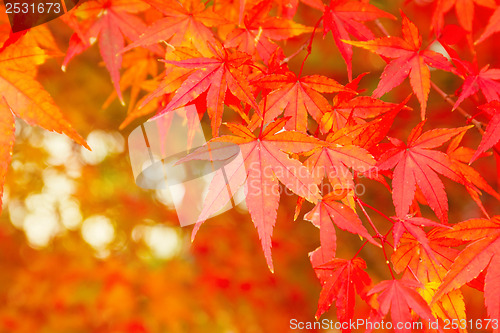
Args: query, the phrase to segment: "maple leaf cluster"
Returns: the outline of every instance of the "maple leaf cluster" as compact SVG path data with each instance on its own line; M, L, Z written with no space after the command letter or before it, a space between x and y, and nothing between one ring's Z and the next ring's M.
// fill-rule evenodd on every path
M489 215L482 199L483 191L497 201L500 195L471 163L487 155L491 147L499 158L497 146L500 136L500 70L497 63L483 63L478 51L482 44L493 43L500 28L500 6L493 0L436 0L431 6L433 15L414 24L409 4L393 14L363 0L332 0L325 4L319 0L283 1L229 1L92 0L82 3L62 18L72 32L61 69L70 69L72 60L96 43L115 91L106 104L110 106L115 98L128 107L121 129L152 116L157 117L194 104L202 121L209 121L212 139L187 157L183 161L224 156L227 143L238 146L243 158L225 174L214 177L192 238L207 219L232 200L225 193L226 186L244 187L249 216L257 230L268 268L273 272L272 239L283 189L296 197L295 219L299 219L303 207L308 210L301 216L319 229L319 247L309 254L310 262L322 287L316 314L317 320L335 303L339 322L354 319L357 296L370 307L369 320L375 322L390 316L395 327L398 322L445 320L467 321L461 287L467 284L484 291L488 317L500 320L500 293L498 273L500 262L500 219ZM84 147L89 148L37 80L37 69L47 59L61 55L49 30L41 26L28 32L0 35L3 45L0 52L0 189L5 180L15 141L15 116L33 125L65 134ZM307 67L318 55L313 52L321 39L332 38L339 56L345 64L344 74L307 73ZM449 201L441 174L468 194L483 216L461 221L449 218ZM380 98L401 88L407 78L421 110L409 134L397 139L393 124L400 126L411 111L412 95L388 102ZM436 119L438 108L429 99L432 88L447 104L445 117L465 116L460 125L442 129ZM369 247L378 252L381 266L387 266L387 280L373 282L363 256ZM359 236L359 251L343 258L337 255L337 229ZM392 207L365 202L364 186L392 196ZM430 74L458 83L455 97L442 91ZM357 52L364 52L373 73L358 73L353 63ZM362 88L368 77L381 75L371 94ZM461 145L466 134L481 139L476 149ZM311 22L295 21L302 10L316 19ZM389 35L383 24L394 26L395 36ZM456 328L458 332L475 331L471 326ZM489 17L482 25L477 18L484 16L483 10ZM331 61L328 54L321 54L321 61ZM408 332L412 330L396 328L395 332ZM425 22L431 28L422 33ZM450 18L452 6L457 12Z

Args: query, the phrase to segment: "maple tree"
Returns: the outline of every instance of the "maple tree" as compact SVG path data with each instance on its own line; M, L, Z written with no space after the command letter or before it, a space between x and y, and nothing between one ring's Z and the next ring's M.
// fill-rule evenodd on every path
M248 331L251 323L257 332L288 331L291 317L305 322L329 318L342 324L364 318L366 326L340 325L341 332L371 332L368 323L390 322L383 330L398 332L475 332L482 329L500 333L500 211L498 187L500 176L500 66L499 58L500 4L494 0L409 0L384 3L366 0L182 1L139 0L87 0L55 21L20 32L11 32L7 15L0 16L0 235L1 298L8 305L0 308L0 331L29 332L44 330L134 332ZM181 243L186 230L177 227L172 201L160 191L142 191L133 184L122 139L145 120L181 113L193 104L208 141L177 162L226 160L242 153L223 169L216 171L191 234L192 246ZM180 242L184 252L156 261L154 240L163 231L163 242ZM242 206L206 221L234 200L230 196L241 188L246 196ZM34 241L42 228L51 229L46 239ZM189 205L191 198L187 192L178 199ZM93 224L105 228L96 234ZM254 255L259 247L264 256Z

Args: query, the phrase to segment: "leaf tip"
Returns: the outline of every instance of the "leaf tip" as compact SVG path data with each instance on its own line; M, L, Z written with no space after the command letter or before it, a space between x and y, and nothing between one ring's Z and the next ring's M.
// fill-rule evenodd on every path
M85 142L84 140L83 145L88 151L92 151L92 150L86 141Z

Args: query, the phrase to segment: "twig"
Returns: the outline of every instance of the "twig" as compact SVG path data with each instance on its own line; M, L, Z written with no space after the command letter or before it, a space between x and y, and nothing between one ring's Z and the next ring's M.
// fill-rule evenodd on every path
M368 241L365 241L359 249L355 254L351 260L355 259L359 254L364 247L368 244Z
M390 37L389 33L388 32L382 24L379 19L376 19L375 22L377 26L386 37Z
M394 274L387 255L384 244L386 243L384 241L382 245L382 251L383 249L384 256L386 260L386 263L389 269L391 275L393 279L395 279L395 275Z
M376 227L368 214L363 206L363 204L359 198L357 196L355 199L358 203L361 209L368 220L372 228L375 232L376 233L376 237L378 237L382 236Z
M267 105L267 98L269 91L263 90L264 98L263 109L262 120L259 135L259 139L261 138L263 130L265 123L265 116Z
M309 42L309 39L302 44L300 48L291 55L283 59L280 63L280 65L282 65L289 62L292 59L305 49Z
M381 215L383 217L387 220L393 224L395 223L394 220L389 217L377 209L368 204L365 203L358 198L357 199L359 204L363 206L367 207Z
M307 59L311 53L312 51L312 45L316 31L319 25L323 19L323 15L317 22L314 27L310 40L307 47L307 53L301 65L301 66L298 77L301 77L304 65Z
M468 122L472 123L479 131L482 135L484 132L483 127L483 123L475 119L466 111L461 107L460 106L455 109L466 118ZM447 102L452 106L456 105L455 104L455 101L439 87L433 82L431 80L431 85L434 90L443 97L443 99Z

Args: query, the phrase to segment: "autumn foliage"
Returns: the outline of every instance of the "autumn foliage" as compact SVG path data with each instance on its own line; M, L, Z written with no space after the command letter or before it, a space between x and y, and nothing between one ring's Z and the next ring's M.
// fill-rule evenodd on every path
M52 23L12 34L6 15L0 16L0 200L4 185L7 189L0 230L2 273L0 329L7 332L42 332L41 327L63 332L184 332L207 331L288 332L291 317L311 322L325 317L343 323L361 318L371 322L390 321L395 332L500 332L500 195L497 191L500 177L500 34L500 4L494 0L377 1L361 0L277 0L271 1L239 0L88 0ZM94 148L85 134L98 127L126 135L145 120L181 110L185 105L194 105L211 144L226 143L240 147L244 180L228 173L230 186L245 186L245 210L228 212L212 220L206 219L231 200L222 194L227 184L213 181L203 211L192 232L193 245L189 255L196 259L196 268L183 256L166 262L144 263L144 249L137 245L138 225L153 220L175 226L175 212L152 200L152 194L135 187L122 150L115 157L81 166L73 181L79 183L71 195L80 202L84 219L99 210L116 218L115 245L95 255L71 234L58 234L50 248L27 246L17 207L41 185L29 180L28 159L64 173L64 164L43 164L29 136L29 124L68 136L84 150ZM88 102L94 109L63 99L70 92L58 81L68 83L80 101L98 96L99 102ZM28 297L35 281L44 280L46 293L34 300ZM207 147L200 147L184 160L206 159ZM423 322L423 329L397 328L398 323ZM348 326L341 331L372 331L364 326L353 330ZM438 320L439 331L428 326ZM57 66L67 73L52 74ZM308 266L297 263L308 258ZM41 310L46 299L48 312Z

